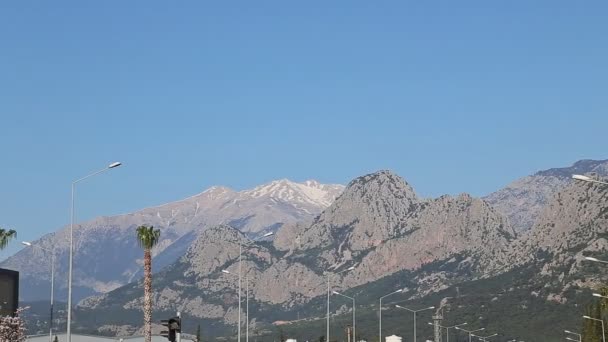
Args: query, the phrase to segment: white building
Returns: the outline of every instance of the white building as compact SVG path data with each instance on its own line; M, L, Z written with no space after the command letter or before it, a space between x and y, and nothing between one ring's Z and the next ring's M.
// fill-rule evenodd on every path
M385 341L388 342L402 342L402 337L394 335L393 335L385 338Z
M144 336L116 337L108 337L76 334L72 334L72 342L144 342ZM42 335L28 336L26 340L28 342L49 342L49 334ZM157 335L152 337L152 342L168 342L167 338ZM57 334L58 340L60 342L67 342L67 337L65 333ZM182 338L181 342L194 342L193 340L187 339Z

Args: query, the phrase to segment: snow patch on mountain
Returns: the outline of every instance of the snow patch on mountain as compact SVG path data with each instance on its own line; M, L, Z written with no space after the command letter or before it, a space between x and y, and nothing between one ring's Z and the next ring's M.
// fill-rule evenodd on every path
M287 179L281 179L256 187L251 190L246 190L239 193L241 198L245 197L254 198L266 197L294 204L304 204L322 207L328 207L343 190L345 186L336 184L321 184L314 180L309 180L302 183L293 182Z

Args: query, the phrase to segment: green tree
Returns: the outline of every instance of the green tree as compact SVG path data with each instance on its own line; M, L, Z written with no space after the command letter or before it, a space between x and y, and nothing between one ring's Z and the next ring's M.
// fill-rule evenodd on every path
M160 229L155 229L151 226L141 225L136 230L139 245L143 248L144 252L144 306L143 310L144 314L144 342L151 342L152 334L151 328L152 314L152 265L151 250L160 240Z
M583 319L582 338L582 342L602 342L602 324L597 321L589 319ZM602 319L602 305L599 301L589 304L585 311L585 315L594 318Z
M601 298L599 299L601 307L601 311L604 313L608 311L608 300L604 298ZM601 289L597 292L603 296L608 297L608 287L605 287Z
M17 236L17 234L15 230L9 230L0 228L0 250L4 249L8 244L11 240Z
M200 324L198 324L196 332L196 342L201 342L201 328Z

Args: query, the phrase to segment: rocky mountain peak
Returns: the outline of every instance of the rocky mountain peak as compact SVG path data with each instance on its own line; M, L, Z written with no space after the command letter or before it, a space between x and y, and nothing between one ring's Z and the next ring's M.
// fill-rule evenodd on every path
M307 186L315 188L318 188L322 186L318 181L314 180L307 180L303 183Z
M608 160L598 160L584 159L576 162L572 165L568 167L558 168L554 168L537 172L534 176L540 176L562 178L560 179L570 180L571 176L575 174L596 173L602 175L606 175L608 172Z
M417 202L418 198L414 190L403 178L389 170L382 170L356 178L350 182L344 191L345 194L349 194L349 196L358 195L370 198L373 197L382 197L386 195L390 197L395 197L403 200L409 204Z
M162 229L162 242L154 249L155 267L161 268L174 262L185 253L200 233L211 227L222 224L227 224L252 236L269 231L275 231L283 225L312 220L334 200L343 190L343 185L322 184L311 181L302 184L284 180L278 180L251 190L235 191L225 186L215 186L188 198L147 208L123 215L97 218L86 222L80 222L75 227L76 246L75 285L81 294L103 293L142 277L141 251L137 246L134 228L144 223ZM23 280L22 295L25 299L40 299L41 293L38 288L49 281L45 256L36 248L26 248L2 262L0 266L20 271ZM34 243L42 245L55 247L58 259L67 257L69 247L66 239L67 227L63 227L57 233L48 234ZM58 298L64 297L67 284L63 281L67 268L60 264L56 267ZM207 238L224 235L238 242L238 238L228 231L222 233L216 229L209 232Z
M553 278L556 288L561 291L566 291L572 286L578 287L595 288L602 286L605 282L605 274L595 272L584 259L585 255L605 259L608 246L608 186L584 182L572 182L553 195L541 212L533 228L512 245L508 258L510 264L519 264L536 263L542 269L537 277L544 278L543 282Z
M359 177L350 182L340 197L316 219L312 225L299 234L299 240L304 247L311 248L341 244L353 251L360 251L404 233L412 228L407 222L409 217L414 214L419 203L418 197L412 187L399 176L389 171L384 170Z
M205 274L217 271L218 269L226 266L231 261L238 260L239 245L243 245L243 253L246 254L259 249L251 240L247 239L245 235L237 229L226 225L219 225L206 230L191 244L186 253L180 260L180 262L188 264L192 272L199 274ZM270 255L266 253L264 258L269 259Z
M246 237L242 232L235 228L228 225L222 224L220 225L214 226L207 229L201 233L198 239L203 243L208 244L213 244L217 243L221 241L233 243L237 243L247 241Z
M215 199L222 196L231 195L235 193L235 191L227 187L221 186L213 186L208 189L202 192L199 196L205 196L209 198Z
M341 185L333 184L324 185L318 182L309 180L303 183L294 182L287 179L282 179L258 186L253 189L240 192L240 198L268 198L276 201L280 201L308 206L316 206L324 208L330 205L345 187Z
M568 167L550 169L537 172L535 174L521 178L511 183L504 188L484 197L486 201L496 208L499 212L508 217L512 227L518 232L525 232L531 229L543 209L554 195L572 183L571 176L574 174L579 174L594 173L600 176L608 176L608 160L581 160Z

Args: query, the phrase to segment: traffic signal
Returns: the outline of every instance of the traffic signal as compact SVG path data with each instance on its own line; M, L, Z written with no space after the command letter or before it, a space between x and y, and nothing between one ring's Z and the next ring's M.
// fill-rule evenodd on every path
M19 290L19 273L15 271L0 268L0 317L5 316L14 316L18 306Z
M167 327L168 330L161 331L161 336L165 337L171 342L176 342L176 335L177 333L181 333L181 318L179 317L174 317L167 320L161 320L161 324L166 327Z

